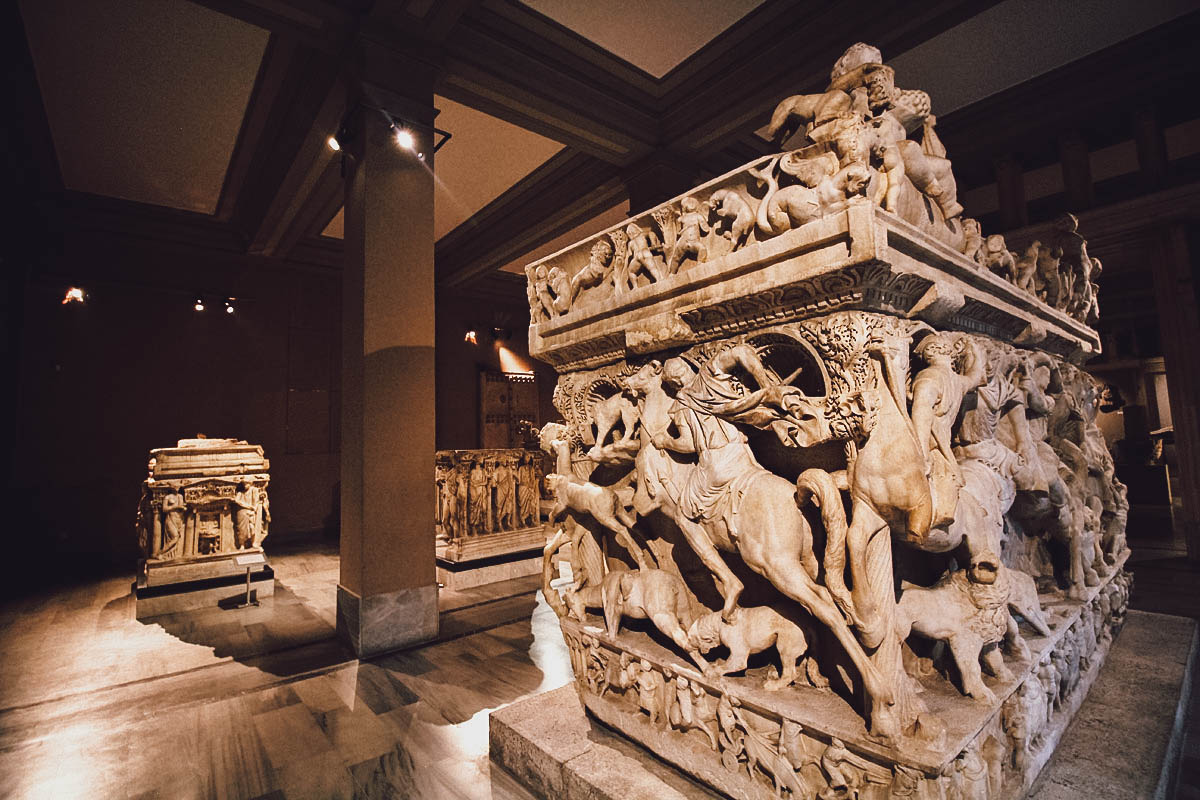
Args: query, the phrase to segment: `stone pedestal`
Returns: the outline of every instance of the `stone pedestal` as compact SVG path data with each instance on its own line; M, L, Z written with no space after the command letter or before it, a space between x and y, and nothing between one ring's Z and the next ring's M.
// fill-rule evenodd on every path
M1091 800L1110 797L1172 797L1184 734L1183 724L1195 664L1196 624L1190 619L1131 611L1087 697L1075 713L1075 723L1067 725L1068 712L1053 721L1057 751L1030 791L1024 785L1006 784L997 798L1033 797L1060 800ZM490 748L492 759L539 797L588 800L651 797L668 800L719 796L694 783L685 773L664 766L652 751L627 744L623 736L588 718L576 687L568 686L513 704L490 715ZM703 756L709 745L698 731L690 735L698 755ZM775 797L773 792L756 787L753 794L733 796ZM730 783L744 776L744 767L724 778ZM1144 680L1148 671L1155 673L1155 680ZM907 795L942 797L939 793Z

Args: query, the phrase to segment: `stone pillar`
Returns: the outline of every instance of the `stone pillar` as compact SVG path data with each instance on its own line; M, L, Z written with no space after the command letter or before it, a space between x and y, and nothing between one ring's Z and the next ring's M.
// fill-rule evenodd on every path
M1165 229L1161 247L1150 257L1158 313L1179 472L1182 512L1175 517L1176 532L1185 539L1189 560L1200 561L1200 362L1196 357L1196 344L1200 339L1200 317L1190 258L1190 254L1200 239L1200 230L1181 222L1174 222Z
M402 74L414 89L405 98L368 86L347 98L351 108L343 134L345 158L345 226L343 287L340 571L337 602L337 631L361 658L436 637L438 629L437 591L434 556L435 489L434 484L435 420L434 345L433 124L432 83L416 71ZM416 144L411 151L397 145L391 118L408 121Z

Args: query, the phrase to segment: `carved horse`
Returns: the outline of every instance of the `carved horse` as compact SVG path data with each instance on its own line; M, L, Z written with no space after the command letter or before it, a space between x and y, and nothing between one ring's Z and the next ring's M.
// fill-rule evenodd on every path
M730 569L718 551L737 552L748 567L766 578L783 593L802 605L838 639L862 677L864 690L871 703L872 730L886 738L899 733L892 711L892 687L884 680L851 631L828 589L817 582L819 567L813 548L812 532L795 501L795 487L788 481L755 464L756 472L741 484L743 493L736 515L742 523L735 523L733 512L728 506L712 520L694 521L680 511L680 493L691 471L700 467L677 459L654 443L672 424L671 409L674 401L663 387L663 366L654 360L626 380L629 390L639 401L642 444L636 463L638 486L633 505L640 516L659 508L675 522L696 554L714 575L725 602L722 617L732 622L743 585Z

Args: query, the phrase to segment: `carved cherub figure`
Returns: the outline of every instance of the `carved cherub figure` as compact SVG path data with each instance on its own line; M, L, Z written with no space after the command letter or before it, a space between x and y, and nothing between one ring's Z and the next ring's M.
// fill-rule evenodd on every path
M719 189L710 196L707 206L718 216L728 221L729 227L724 235L728 238L731 244L731 250L735 250L744 244L754 224L754 213L745 199L735 189Z
M1057 307L1061 300L1070 298L1070 288L1065 285L1064 278L1072 273L1069 269L1064 273L1060 268L1063 253L1061 248L1045 246L1039 248L1036 261L1036 273L1034 283L1036 295L1049 305Z
M605 239L599 239L592 246L589 252L589 262L570 279L570 299L568 305L573 304L580 291L600 285L607 279L612 270L613 246Z
M551 316L565 314L569 311L572 300L572 292L570 280L564 270L556 265L549 268L547 275L548 286L553 295Z
M662 280L665 276L658 266L654 252L655 247L653 231L642 229L637 223L630 222L626 227L625 231L628 238L628 262L621 272L615 285L618 292L630 291L636 287L636 279L639 272L644 272L654 283Z
M1013 277L1015 268L1015 259L1012 252L1008 250L1004 237L998 234L994 234L987 237L984 244L984 264L993 272L1011 281Z
M533 291L537 296L541 307L546 319L552 319L555 315L555 299L550 289L548 268L543 264L537 266L533 271L531 282Z
M667 274L675 274L686 257L693 257L698 263L707 260L707 250L703 242L703 237L710 229L706 213L701 213L699 202L693 197L683 197L680 204L682 212L679 218L679 233L670 253L667 266Z
M740 608L734 623L723 623L720 612L714 612L697 618L688 629L688 639L692 646L705 654L723 644L729 651L729 657L723 662L710 665L706 672L710 674L725 675L745 669L750 655L761 652L772 646L776 647L781 663L780 678L765 680L762 687L772 692L787 687L796 680L798 662L808 651L813 629L806 630L771 606ZM806 665L807 676L812 685L829 685L810 658Z
M1022 290L1033 293L1035 289L1035 278L1037 270L1037 264L1042 247L1040 242L1035 240L1029 246L1021 257L1015 261L1012 279L1013 284Z
M962 222L964 236L963 253L979 265L983 267L985 256L984 241L980 224L976 219L963 217Z
M992 704L996 698L981 679L980 658L992 674L1005 681L1010 677L998 645L1015 625L1008 611L1009 582L995 553L985 552L975 557L969 568L949 573L930 588L911 586L905 588L897 605L896 615L897 633L903 641L912 631L928 638L946 642L961 675L964 694Z

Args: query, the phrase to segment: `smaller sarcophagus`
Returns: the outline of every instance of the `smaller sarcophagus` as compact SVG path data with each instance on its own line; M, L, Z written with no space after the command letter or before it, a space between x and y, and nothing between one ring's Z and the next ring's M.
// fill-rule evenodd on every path
M195 438L179 440L175 447L152 449L138 510L137 526L140 554L138 588L144 589L241 575L251 565L263 571L262 543L269 531L270 509L268 497L269 465L261 447L240 440Z

